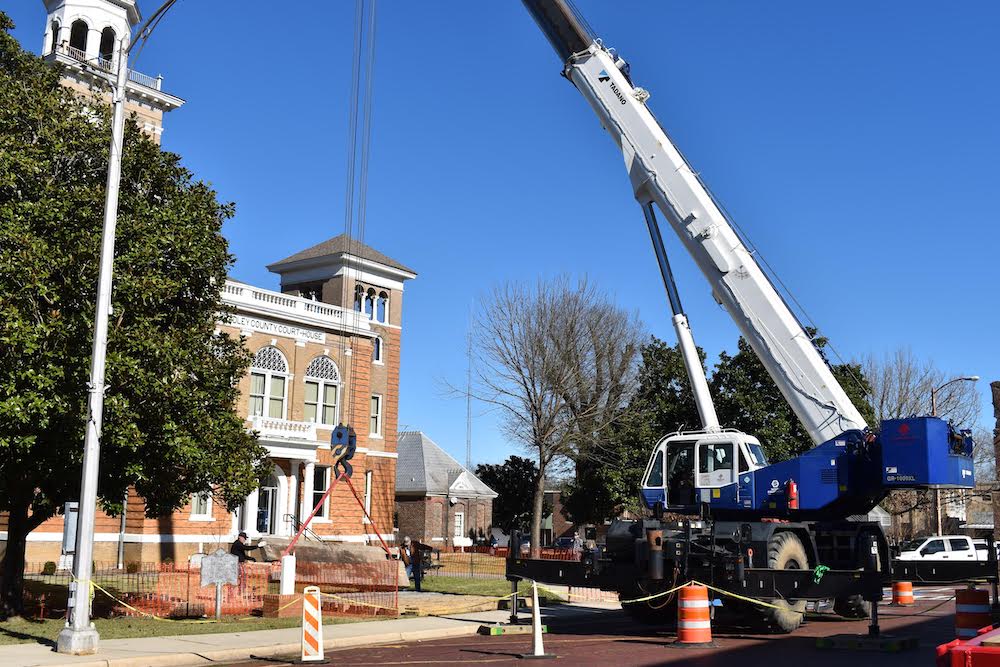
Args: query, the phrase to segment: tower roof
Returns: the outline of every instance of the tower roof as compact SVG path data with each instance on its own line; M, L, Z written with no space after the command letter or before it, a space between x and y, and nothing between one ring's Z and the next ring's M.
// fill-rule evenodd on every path
M137 0L102 0L122 8L126 11L127 18L131 27L137 26L142 19L142 15L138 5ZM69 0L43 0L47 11L51 13L56 7L67 2Z
M416 275L415 271L365 244L352 238L345 234L341 234L285 258L266 267L269 271L280 274L286 269L290 268L302 261L321 258L350 255L381 264L402 271Z

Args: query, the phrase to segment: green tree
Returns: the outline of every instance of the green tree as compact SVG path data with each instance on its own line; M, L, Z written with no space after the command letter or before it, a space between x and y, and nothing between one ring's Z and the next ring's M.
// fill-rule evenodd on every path
M0 511L8 512L7 541L0 595L0 617L20 613L26 536L78 495L110 128L110 115L103 103L80 97L60 85L58 72L22 49L9 34L13 22L0 12ZM163 152L130 121L126 131L107 365L107 381L99 488L102 507L117 514L130 485L144 498L149 516L162 516L184 505L191 494L215 487L215 497L232 508L256 486L265 453L232 409L250 358L240 340L215 334L221 288L232 260L220 227L234 213L232 204L219 204L214 191L181 166L179 156Z
M812 447L812 441L749 344L741 336L735 356L722 351L710 384L720 422L723 426L735 428L759 438L770 461L775 462L796 456ZM876 424L874 412L866 396L871 391L859 364L830 365L833 375L869 424ZM815 336L815 331L807 330L817 348L822 352L828 341L824 338Z
M579 523L595 523L617 516L623 511L640 512L642 507L639 494L641 479L653 447L664 435L679 430L699 428L700 421L680 350L655 337L651 337L642 348L637 390L621 417L597 444L591 457L577 463L575 479L569 482L562 498L564 509L572 521ZM699 348L699 354L704 364L704 353Z
M532 460L514 455L501 464L479 464L475 470L476 476L499 495L493 501L492 525L508 533L512 530L526 531L530 524L532 514L534 489L537 483L539 472L538 467ZM543 510L545 514L551 513L551 505L546 503Z

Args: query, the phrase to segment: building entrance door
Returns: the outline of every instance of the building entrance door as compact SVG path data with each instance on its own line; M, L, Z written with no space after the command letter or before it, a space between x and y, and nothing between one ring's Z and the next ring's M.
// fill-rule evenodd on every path
M256 522L256 530L261 534L271 535L276 533L276 505L278 492L278 488L276 482L272 477L268 482L266 486L262 486L259 491L259 496Z

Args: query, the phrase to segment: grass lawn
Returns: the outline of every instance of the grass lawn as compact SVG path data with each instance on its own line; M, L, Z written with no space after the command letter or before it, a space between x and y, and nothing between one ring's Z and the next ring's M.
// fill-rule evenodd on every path
M145 618L120 617L112 619L94 619L102 640L177 635L239 632L297 627L301 625L301 618L270 619L249 617L229 620L225 619L221 622L161 621ZM62 619L41 620L13 619L0 623L0 645L37 642L53 644L64 624ZM323 617L324 624L347 623L375 619L367 618Z
M421 584L422 590L430 592L501 597L511 593L511 583L505 580L467 578L447 576L437 576L432 575L422 580ZM531 583L521 580L518 590L520 595L531 596ZM548 593L541 594L551 600L564 601L561 597Z

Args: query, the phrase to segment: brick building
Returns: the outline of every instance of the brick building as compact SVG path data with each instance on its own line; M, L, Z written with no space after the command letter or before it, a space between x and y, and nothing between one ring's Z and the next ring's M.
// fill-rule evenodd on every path
M392 540L403 284L417 275L404 265L346 236L335 237L266 267L280 276L280 292L230 280L223 286L222 300L234 313L218 322L218 331L242 338L255 360L240 384L241 396L234 409L246 419L247 428L258 432L272 464L271 475L231 514L208 493L195 496L185 508L169 516L147 519L142 499L132 492L122 518L99 513L96 519L94 559L103 562L184 560L190 555L234 540L240 529L257 536L289 537L299 521L309 514L330 481L330 431L338 423L352 424L358 436L354 482L376 526L386 539ZM46 59L63 65L63 84L88 95L107 96L101 80L115 70L122 36L128 35L141 19L135 0L44 0L48 15L43 51ZM341 484L310 526L323 540L358 542L378 541L374 531L348 489ZM136 114L141 127L159 141L163 114L184 102L162 91L162 79L132 73L127 88L127 111ZM30 561L61 560L65 517L56 516L29 534L26 558ZM0 551L2 555L6 537L4 516L0 516Z
M488 539L492 517L492 503L497 494L422 432L404 432L399 434L398 447L398 462L395 491L398 533L401 538L408 536L415 540L434 546L467 546L477 539Z
M330 432L340 422L353 425L358 437L353 481L383 539L392 540L403 281L416 277L410 269L366 246L341 235L267 267L281 276L281 292L228 280L221 297L235 313L219 322L218 331L242 338L255 357L250 370L240 383L241 396L235 408L267 449L272 465L271 475L231 514L208 493L192 498L188 506L170 516L147 519L141 497L131 495L125 519L100 514L95 528L95 560L106 562L171 560L183 561L190 555L232 541L241 529L253 537L285 538L293 535L298 522L306 518L331 481ZM309 527L325 541L377 542L376 532L345 485L338 486ZM63 530L63 516L47 521L29 536L28 561L59 560Z

